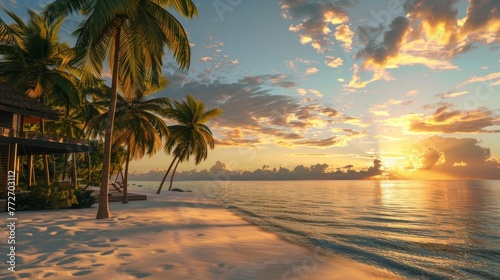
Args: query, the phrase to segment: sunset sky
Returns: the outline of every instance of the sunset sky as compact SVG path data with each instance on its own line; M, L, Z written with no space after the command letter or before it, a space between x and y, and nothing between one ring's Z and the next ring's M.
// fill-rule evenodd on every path
M315 1L288 0L282 1L216 0L212 1L197 1L199 17L189 21L179 18L188 32L192 46L192 61L190 71L179 73L169 54L166 58L165 74L170 80L169 87L155 95L179 100L189 93L205 102L207 108L220 107L224 114L209 124L216 139L216 148L202 164L183 163L178 170L208 169L220 160L230 170L255 170L264 166L293 168L298 165L328 164L327 172L350 164L357 170L370 168L376 158L381 160L385 170L400 174L405 178L435 179L458 178L500 178L500 0L466 1L445 0ZM162 153L131 163L131 171L140 172L167 168L171 158ZM27 5L38 11L49 1L6 0L4 6L24 16ZM63 40L72 40L68 36L80 22L78 18L66 20L61 36Z

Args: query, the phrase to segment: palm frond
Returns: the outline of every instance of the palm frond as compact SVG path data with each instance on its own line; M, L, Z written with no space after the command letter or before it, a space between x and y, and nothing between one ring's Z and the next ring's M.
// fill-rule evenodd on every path
M157 5L149 1L142 1L141 6L156 22L159 28L161 28L166 39L167 47L173 55L181 70L189 69L191 52L187 34L178 20L171 14L160 6Z
M159 5L162 6L166 6L169 8L173 8L179 13L183 16L188 18L189 19L198 16L197 8L195 4L190 0L154 0L151 2L154 2Z
M59 0L51 2L51 4L47 5L43 13L49 22L57 21L58 19L67 17L69 15L81 10L83 8L89 6L92 0Z

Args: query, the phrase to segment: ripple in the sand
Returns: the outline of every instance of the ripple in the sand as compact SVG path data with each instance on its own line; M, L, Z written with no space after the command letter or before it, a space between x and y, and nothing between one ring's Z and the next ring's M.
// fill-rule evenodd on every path
M116 249L111 249L113 250L109 250L104 252L100 254L102 256L109 255L114 253Z
M81 249L73 248L75 249L68 249L65 253L65 255L69 255L84 254L91 254L99 252L99 250L95 250Z
M165 253L166 251L167 250L158 249L156 250L151 251L151 253L152 255L160 253Z
M70 258L63 260L57 263L58 267L59 266L72 263L78 262L81 260L78 258L74 257L70 257Z
M152 275L151 273L141 272L135 272L137 273L132 273L134 276L140 279L140 278L144 278L148 277Z
M93 270L82 270L84 271L80 271L72 274L74 276L80 276L87 275L93 272L91 271Z
M45 273L43 276L43 278L49 278L54 275L56 275L56 274L52 272L47 272L49 273Z
M21 273L20 272L19 277L23 279L28 278L26 279L31 279L31 275L32 277L31 273Z
M133 255L128 253L124 253L117 256L120 258L129 257Z
M175 265L168 264L164 266L165 271L166 270L169 270L173 268L174 266Z
M87 246L92 247L103 247L103 248L107 247L111 247L111 245L106 243L97 243L93 244L91 243Z

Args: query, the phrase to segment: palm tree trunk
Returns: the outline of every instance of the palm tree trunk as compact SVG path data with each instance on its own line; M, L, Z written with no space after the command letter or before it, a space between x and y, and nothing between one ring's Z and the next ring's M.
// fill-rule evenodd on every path
M182 158L179 158L173 171L171 178L170 185L168 191L170 191L172 189L173 179L177 168L181 160L180 159Z
M64 157L63 172L61 180L65 180L66 176L67 162L69 159L69 154L65 154Z
M54 180L57 180L56 162L56 158L55 155L52 155L53 167L53 176Z
M28 166L28 186L30 186L30 188L33 184L32 185L33 179L33 171L32 173L33 167L33 157L32 155L28 155L28 160L27 158Z
M111 87L109 109L106 124L105 137L103 161L103 167L102 169L99 202L96 219L106 219L110 217L108 195L108 186L109 182L112 139L113 127L117 101L117 90L119 59L119 50L121 27L120 26L115 37L114 48L114 61L112 75L112 83Z
M127 150L127 154L125 166L125 172L123 178L123 196L122 203L128 203L128 172L130 157L131 152L130 147L130 145L128 145Z
M33 163L31 166L31 171L29 172L32 172L33 179L32 183L34 183L31 185L36 185L36 177L35 166Z
M92 180L92 175L91 160L90 153L87 153L88 161L88 180L87 184L90 184Z
M43 156L43 165L45 177L45 184L47 188L50 184L50 176L49 167L48 156L49 155L45 154ZM45 124L43 118L41 118L41 134L44 135L45 131Z
M157 190L156 194L160 194L162 188L167 176L168 176L169 173L171 169L177 158L177 156L175 156L168 169L160 185L158 190Z
M78 181L77 180L77 170L76 157L76 153L73 153L72 156L72 161L73 159L72 166L72 183L71 181L72 187L76 188L77 186Z

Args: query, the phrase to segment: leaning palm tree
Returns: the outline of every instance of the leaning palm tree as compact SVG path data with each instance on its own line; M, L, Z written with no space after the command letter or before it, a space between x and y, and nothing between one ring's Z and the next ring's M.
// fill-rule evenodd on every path
M175 121L177 124L169 126L169 136L164 147L166 153L173 153L174 157L157 191L157 195L161 192L164 182L172 167L176 162L171 178L169 190L171 190L174 175L177 167L180 162L189 160L190 155L194 155L196 165L207 158L208 154L208 148L214 149L214 141L211 130L205 124L211 119L218 116L222 113L222 109L214 109L206 111L204 104L201 100L196 101L192 95L187 95L187 101L179 102L175 101L167 116L169 118Z
M72 73L72 69L69 64L70 60L74 57L74 50L70 48L68 44L59 42L58 33L63 20L58 20L48 24L45 17L31 10L28 11L29 18L26 23L19 17L11 11L4 9L5 13L13 20L13 24L7 24L0 19L0 58L0 80L12 84L31 97L51 106L68 108L78 102L77 78ZM49 185L50 177L48 166L48 158L45 154L43 158L45 174L45 184ZM45 133L45 124L42 120L40 128L41 134Z
M127 98L144 91L145 83L158 84L160 78L165 45L171 51L181 69L188 69L190 62L190 48L187 35L182 26L164 7L173 8L183 16L190 18L197 15L197 8L191 0L55 0L52 4L48 5L45 11L51 21L68 16L73 13L79 12L86 17L85 22L74 32L77 36L75 65L82 69L81 81L86 84L92 84L102 77L103 61L109 56L109 66L112 71L109 108L106 125L102 175L100 189L99 205L96 218L100 219L109 218L108 197L108 180L110 165L112 138L118 91L119 86Z
M124 178L123 182L124 186L123 204L128 202L127 192L128 190L128 169L131 156L135 159L139 159L146 155L152 156L161 149L162 143L162 139L168 135L168 128L161 116L166 115L170 100L167 98L160 98L146 99L147 91L144 95L140 95L129 101L128 101L120 95L118 95L117 107L115 117L115 126L113 138L113 150L117 150L122 145L126 146L127 150L125 162ZM105 126L106 112L92 119L89 123L90 132L94 138Z

